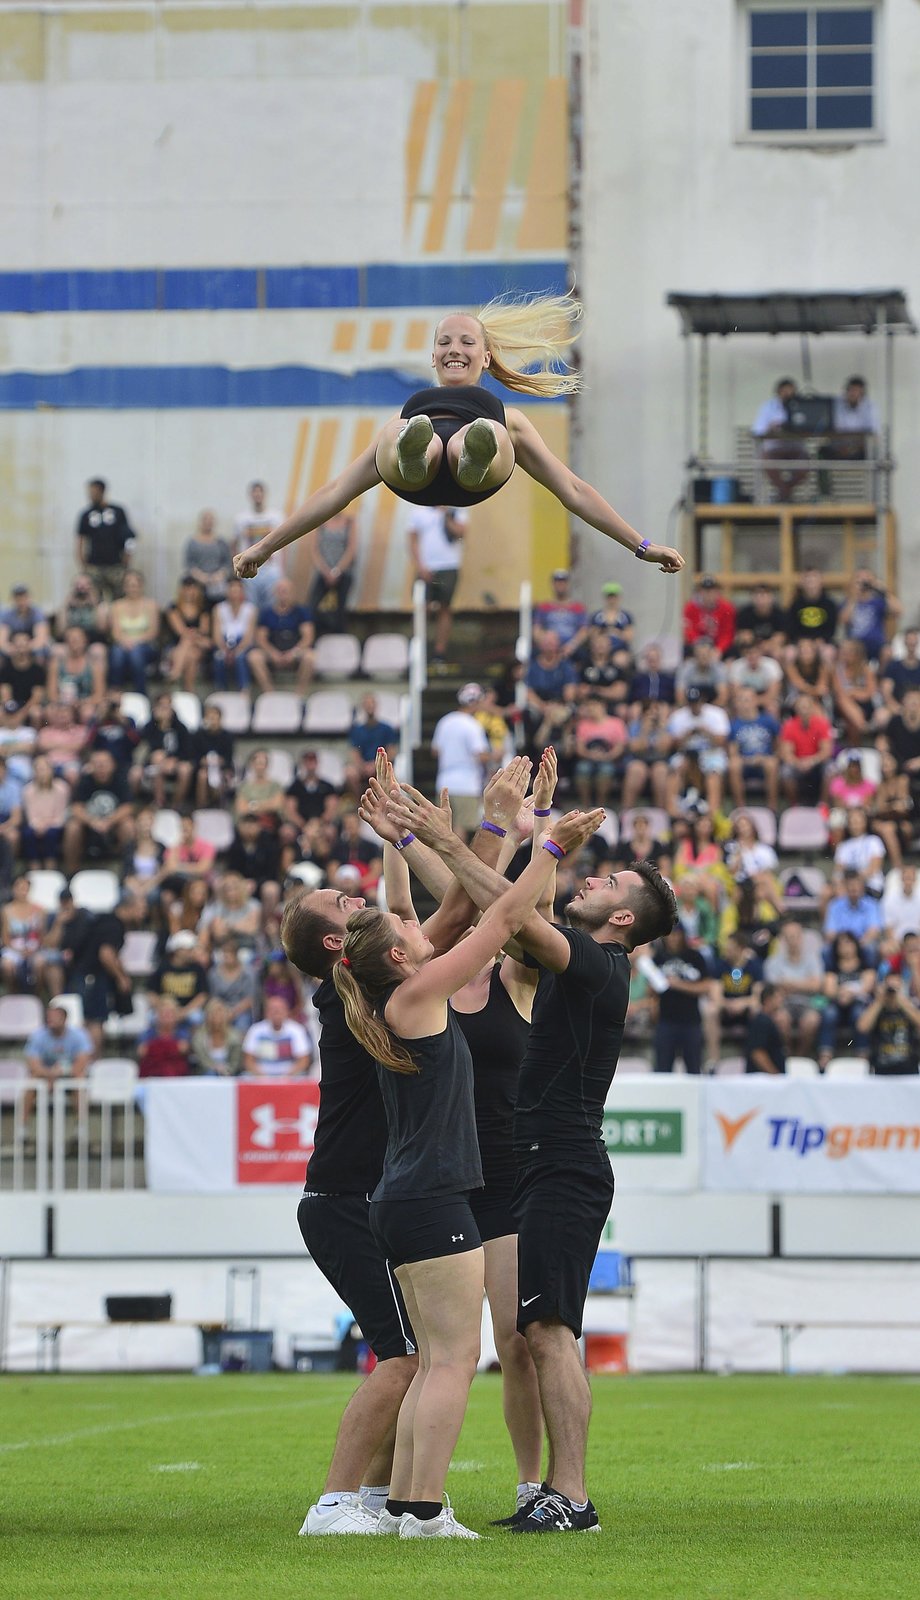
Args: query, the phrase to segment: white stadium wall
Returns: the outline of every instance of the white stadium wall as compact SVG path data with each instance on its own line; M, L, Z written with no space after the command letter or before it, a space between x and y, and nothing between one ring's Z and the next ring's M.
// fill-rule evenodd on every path
M663 537L680 488L685 446L683 429L684 355L676 313L664 304L668 291L903 288L920 321L920 257L916 248L920 179L920 9L915 0L886 0L879 7L878 69L882 139L820 149L746 143L738 136L744 70L740 4L733 0L585 0L579 285L586 302L585 398L580 407L579 466L586 476L604 485L619 509L651 537ZM733 425L748 423L786 369L801 377L798 339L711 339L710 451L718 459L731 449ZM896 348L894 504L900 518L902 595L914 614L918 598L920 467L920 347L905 337ZM850 372L864 372L878 398L880 382L879 340L824 338L811 341L815 383L820 392L836 392ZM644 632L674 632L677 606L659 577L635 568L625 578ZM588 531L580 542L578 559L584 587L610 571L601 540Z

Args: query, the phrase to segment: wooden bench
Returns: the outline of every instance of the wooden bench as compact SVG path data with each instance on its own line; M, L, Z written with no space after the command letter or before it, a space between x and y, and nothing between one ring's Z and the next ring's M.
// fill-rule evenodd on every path
M920 1331L920 1322L867 1320L817 1320L803 1318L796 1320L774 1321L756 1321L755 1326L761 1328L772 1328L779 1331L781 1344L781 1372L787 1376L790 1371L790 1358L792 1342L806 1329L883 1330L905 1330Z

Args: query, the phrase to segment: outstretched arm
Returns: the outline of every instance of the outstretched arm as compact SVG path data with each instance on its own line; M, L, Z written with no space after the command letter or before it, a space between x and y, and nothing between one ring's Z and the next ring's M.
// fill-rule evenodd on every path
M643 539L590 484L579 478L549 450L537 430L523 414L515 410L505 413L514 446L516 461L526 472L550 491L570 511L635 555L643 543ZM648 564L657 564L664 573L678 573L686 562L677 550L650 542L640 558Z
M315 529L323 523L341 512L357 497L379 483L381 479L375 464L376 440L335 478L311 495L301 507L260 540L234 557L233 564L235 575L240 578L251 578L272 555Z

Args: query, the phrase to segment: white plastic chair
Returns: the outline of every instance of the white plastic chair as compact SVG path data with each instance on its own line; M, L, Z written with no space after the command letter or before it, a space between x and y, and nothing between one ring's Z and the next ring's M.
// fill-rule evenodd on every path
M398 691L375 689L374 693L377 704L377 714L380 720L388 723L398 730L401 722L402 703L405 696Z
M35 869L29 873L29 899L48 913L56 912L59 905L61 892L66 886L67 879L63 873L54 869Z
M336 788L340 788L344 782L345 762L340 752L323 746L318 752L318 761L317 766L318 776Z
M834 1057L825 1068L824 1076L834 1078L838 1080L857 1080L864 1079L870 1076L870 1062L864 1057L852 1056L854 1057Z
M202 712L201 702L197 695L190 691L174 690L171 696L173 707L178 718L190 732L195 732L200 727Z
M137 1062L126 1058L102 1058L90 1064L87 1075L88 1087L88 1097L90 1104L122 1104L131 1099L139 1074Z
M0 995L0 1038L25 1041L43 1022L43 1009L41 1003L34 995Z
M153 838L160 844L168 849L179 844L181 833L180 815L175 809L164 809L156 811L151 831Z
M299 696L289 691L272 691L261 694L254 703L250 731L253 735L260 734L285 735L299 732L303 714L303 702Z
M7 1058L0 1060L0 1105L14 1103L18 1097L18 1085L29 1079L29 1073L24 1061L20 1059Z
M349 678L355 676L359 669L361 660L361 648L357 639L351 634L330 634L321 635L316 645L314 655L314 669L317 675L324 678Z
M76 873L71 880L71 891L76 908L96 912L111 912L118 902L120 891L118 879L115 873L106 869L86 869Z
M800 1056L788 1056L786 1060L786 1074L787 1078L804 1079L810 1079L819 1077L820 1073L817 1061L812 1058Z
M362 673L369 678L379 677L404 678L408 676L409 640L405 635L393 633L371 634L365 642L361 662Z
M603 840L611 849L615 849L619 836L619 824L617 816L613 811L607 811L604 820L597 831L597 837Z
M746 806L732 810L729 820L733 825L740 816L749 817L760 841L771 847L775 846L777 837L777 825L775 813L766 806Z
M323 690L312 694L307 700L303 726L306 733L333 735L344 735L351 729L354 709L353 703L348 694L340 690Z
M780 816L778 835L778 849L782 852L822 850L827 846L828 834L826 821L817 807L792 806Z
M624 1076L651 1073L653 1069L653 1064L649 1056L626 1056L619 1059L616 1072L617 1078Z
M785 911L794 913L799 910L803 912L817 910L820 906L822 892L826 886L826 880L820 868L802 865L785 868L780 872L779 879L783 894L783 907ZM786 887L794 877L801 884L804 894L789 894Z
M143 728L150 721L151 713L151 704L147 695L136 691L124 691L121 696L120 707L122 714L130 717L138 728Z
M316 864L312 862L301 862L293 865L288 869L287 876L296 879L302 883L309 889L315 889L321 885L325 875L322 869Z
M58 1007L64 1010L67 1016L68 1026L81 1029L84 1025L84 1013L82 996L74 993L63 993L54 997L49 1001L49 1005Z
M741 1056L731 1056L720 1059L715 1066L714 1076L721 1077L744 1075L747 1061Z
M124 1016L114 1014L110 1016L104 1025L104 1033L107 1038L116 1039L137 1039L149 1028L151 1020L149 1003L145 994L135 993L132 998L132 1012Z
M196 810L193 814L194 832L196 838L212 844L219 853L229 848L233 841L234 831L232 816L229 812L214 808Z
M156 933L146 930L130 930L126 934L121 953L121 962L125 970L132 978L150 976L155 970L155 956L157 941Z
M289 750L273 746L269 751L267 775L271 780L278 783L286 790L293 781L295 768L294 760Z
M233 735L245 734L250 730L251 708L248 696L241 691L217 691L207 696L206 705L215 705L220 709L223 729Z

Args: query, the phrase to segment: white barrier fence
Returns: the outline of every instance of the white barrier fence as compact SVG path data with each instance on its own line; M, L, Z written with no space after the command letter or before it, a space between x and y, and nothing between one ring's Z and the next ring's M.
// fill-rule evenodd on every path
M0 1112L0 1191L51 1193L72 1190L130 1191L144 1186L143 1157L143 1124L135 1086L124 1080L109 1083L104 1079L64 1080L51 1084L26 1080L4 1086Z

